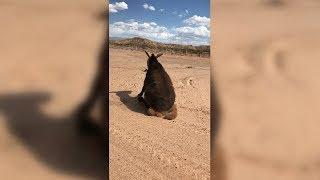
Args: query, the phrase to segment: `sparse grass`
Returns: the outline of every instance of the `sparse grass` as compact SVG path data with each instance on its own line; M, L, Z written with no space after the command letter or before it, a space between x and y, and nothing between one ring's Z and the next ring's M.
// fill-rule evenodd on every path
M134 38L118 40L110 40L108 45L112 48L128 49L133 50L144 51L144 50L156 53L160 53L158 52L177 55L183 55L205 57L209 57L210 55L210 46L206 45L198 46L187 45L173 44L167 44L153 41L143 38L138 37L134 37Z

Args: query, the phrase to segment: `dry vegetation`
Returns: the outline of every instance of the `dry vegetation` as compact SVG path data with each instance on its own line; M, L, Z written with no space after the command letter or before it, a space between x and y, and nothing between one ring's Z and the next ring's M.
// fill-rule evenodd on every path
M206 45L198 46L189 45L171 44L167 44L153 41L143 38L137 37L132 38L117 40L111 40L110 39L109 44L111 48L121 49L125 49L142 51L147 50L145 51L159 52L176 55L186 55L190 56L209 57L210 55L210 46Z

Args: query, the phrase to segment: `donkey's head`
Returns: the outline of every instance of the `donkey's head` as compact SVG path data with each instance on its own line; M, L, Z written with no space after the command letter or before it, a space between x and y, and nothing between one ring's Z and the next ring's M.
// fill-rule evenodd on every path
M152 52L151 56L149 55L147 51L144 52L147 54L148 58L148 63L147 61L148 67L152 67L150 66L157 64L158 62L157 58L158 58L164 54L161 53L156 55L156 57Z

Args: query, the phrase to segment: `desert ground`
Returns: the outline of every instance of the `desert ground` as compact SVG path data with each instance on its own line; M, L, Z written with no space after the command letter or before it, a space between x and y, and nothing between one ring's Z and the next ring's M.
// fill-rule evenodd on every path
M319 155L320 151L319 130L319 95L320 85L318 73L319 69L320 25L317 20L320 16L320 2L313 0L299 1L295 0L281 1L270 1L250 0L246 1L236 0L215 0L212 5L214 16L212 25L214 41L212 49L213 55L212 64L222 111L222 124L219 136L219 142L225 152L228 179L247 180L315 180L320 179Z
M0 173L1 179L85 179L106 179L104 152L97 137L80 137L74 127L74 120L72 114L79 103L86 97L97 66L97 55L105 36L104 22L98 17L105 9L105 1L67 0L69 1L43 0L0 0L0 93Z
M138 102L136 96L141 90L146 72L143 71L147 68L147 55L142 51L136 51L117 49L110 49L110 60L109 68L110 72L109 81L109 85L110 89L109 96L110 118L109 122L110 150L110 179L210 179L210 117L210 58L204 58L184 56L166 55L166 53L158 59L171 77L176 91L176 102L178 109L178 117L171 121L156 117L147 116L144 106Z
M219 144L224 151L228 178L240 180L320 180L319 162L320 144L318 139L319 111L319 94L320 84L318 76L320 39L319 32L320 3L315 0L272 0L234 0L215 0L212 4L212 69L222 107L222 124L219 136ZM105 7L105 1L70 0L66 1L58 0L0 0L0 7L0 151L0 167L1 179L80 179L98 179L105 178L102 153L95 139L78 137L73 126L72 111L87 95L96 67L96 57L104 36L103 23L96 17ZM195 141L207 137L207 125L187 120L193 118L196 113L205 114L205 109L186 109L192 105L182 96L178 97L179 111L180 115L176 121L168 121L144 115L143 109L136 109L134 96L140 91L145 64L142 59L137 64L128 63L128 69L123 69L124 73L131 75L130 79L121 79L122 85L115 83L119 88L112 90L116 93L110 93L112 108L119 108L114 117L125 117L118 122L111 122L111 143L111 158L116 159L110 166L121 169L110 174L114 177L118 173L122 178L127 170L133 178L139 175L169 178L175 174L182 176L199 174L208 177L208 151L206 141ZM193 68L203 66L194 64L192 68L180 69L179 61L169 62L170 56L163 56L169 60L163 64L176 82L178 94L192 87L189 79L182 80L188 76L187 71L196 71L194 75L202 72ZM200 105L201 101L188 91L196 104ZM179 70L186 73L178 75L171 73ZM135 52L134 59L145 56ZM187 138L188 132L197 135ZM159 132L160 128L167 128L166 132ZM139 161L132 163L134 155ZM124 52L121 56L132 57ZM116 143L112 137L119 137ZM133 80L137 80L135 88ZM120 153L112 155L112 151ZM173 139L174 134L179 138Z

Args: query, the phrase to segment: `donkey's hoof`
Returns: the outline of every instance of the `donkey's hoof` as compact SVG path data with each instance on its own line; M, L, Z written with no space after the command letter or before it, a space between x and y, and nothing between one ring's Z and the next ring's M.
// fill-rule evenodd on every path
M156 116L156 112L151 108L148 108L147 113L149 116Z

